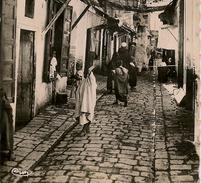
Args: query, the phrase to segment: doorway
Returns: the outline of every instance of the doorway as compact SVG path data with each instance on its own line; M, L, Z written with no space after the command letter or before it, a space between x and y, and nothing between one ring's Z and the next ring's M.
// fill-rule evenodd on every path
M20 43L19 60L18 67L17 88L17 94L16 115L16 128L17 130L24 126L31 120L33 115L34 99L34 89L35 71L34 64L35 66L34 59L34 37L35 35L33 31L23 30L21 30L20 35Z
M60 63L62 51L62 46L63 32L63 28L62 24L63 26L64 13L62 13L55 23L54 41L54 51L56 51L56 56L58 63L57 67L57 71L60 71L61 70L60 66L59 62Z
M94 71L94 73L99 74L103 74L102 69L102 62L100 61L101 53L101 27L95 27L87 29L86 49L86 53L85 60L86 60L85 65L85 77L87 73L89 67L93 65L94 62L96 62L96 66L97 66Z

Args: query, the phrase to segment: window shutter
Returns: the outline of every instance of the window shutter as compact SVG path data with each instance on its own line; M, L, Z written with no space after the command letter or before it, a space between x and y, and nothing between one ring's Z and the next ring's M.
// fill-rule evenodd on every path
M68 63L69 59L70 42L71 23L72 19L72 7L68 6L64 12L63 30L63 32L62 46L61 55L60 69L60 73L62 76L66 76L69 65Z
M52 39L52 29L50 29L47 33L45 37L45 50L44 57L43 74L43 82L48 82L46 83L50 82L49 77L49 68L51 56ZM48 1L48 16L47 25L50 22L53 16L53 0L49 0L51 1Z
M16 48L15 44L16 32L16 0L3 0L1 5L1 26L0 24L1 30L0 36L1 44L0 53L1 61L0 59L1 65L1 74L2 86L6 93L8 98L9 98L10 102L14 102L15 88L15 64L16 52L15 48Z

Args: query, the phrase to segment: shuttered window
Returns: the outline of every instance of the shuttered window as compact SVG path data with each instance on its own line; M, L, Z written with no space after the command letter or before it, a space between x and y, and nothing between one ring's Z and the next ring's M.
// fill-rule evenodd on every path
M43 82L50 82L49 77L49 68L51 56L52 39L52 29L51 29L46 33L45 38L45 50L44 57L43 74ZM53 0L49 0L51 1L48 1L48 5L47 10L48 8L47 17L47 25L50 22L53 16Z
M71 23L72 17L72 7L67 7L64 13L63 30L63 34L62 45L61 52L60 69L60 73L62 76L66 76L69 65L68 63L69 61L70 42Z
M0 38L1 42L0 53L1 61L0 59L1 65L1 74L2 86L4 89L10 101L10 102L14 102L15 84L15 64L16 52L15 48L16 24L16 0L2 0L1 3L1 26L0 24L1 29Z

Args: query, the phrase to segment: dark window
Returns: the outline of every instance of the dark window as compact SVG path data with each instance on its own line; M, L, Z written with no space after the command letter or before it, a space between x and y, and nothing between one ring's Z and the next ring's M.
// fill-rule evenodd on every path
M49 81L49 67L50 61L52 57L52 51L56 51L57 66L56 68L58 73L62 76L66 76L70 66L69 60L70 42L72 14L72 7L68 6L66 9L60 16L56 21L53 29L49 30L47 34L46 35L46 43L44 67L43 79L44 83ZM49 13L51 14L52 10L53 11L54 15L58 12L61 7L56 3L53 4L55 5L50 6ZM49 16L49 21L51 21L53 15ZM54 12L53 10L54 8L55 10Z
M25 16L31 18L35 17L34 16L34 12L35 0L26 0L25 3Z
M148 15L143 15L144 21L145 19L145 24L148 24Z
M91 49L94 49L90 51L93 51L95 52L95 59L100 59L100 52L101 38L101 31L99 30L94 30L96 31L92 31L91 34Z

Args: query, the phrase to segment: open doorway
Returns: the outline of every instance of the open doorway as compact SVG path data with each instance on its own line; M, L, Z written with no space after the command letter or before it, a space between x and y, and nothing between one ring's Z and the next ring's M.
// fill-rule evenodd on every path
M63 25L64 13L62 13L55 23L54 39L54 43L52 52L54 50L56 51L56 55L57 59L59 62L60 63L62 51L62 47L63 31L63 26L60 25ZM57 67L57 71L60 71L60 64L58 64Z

